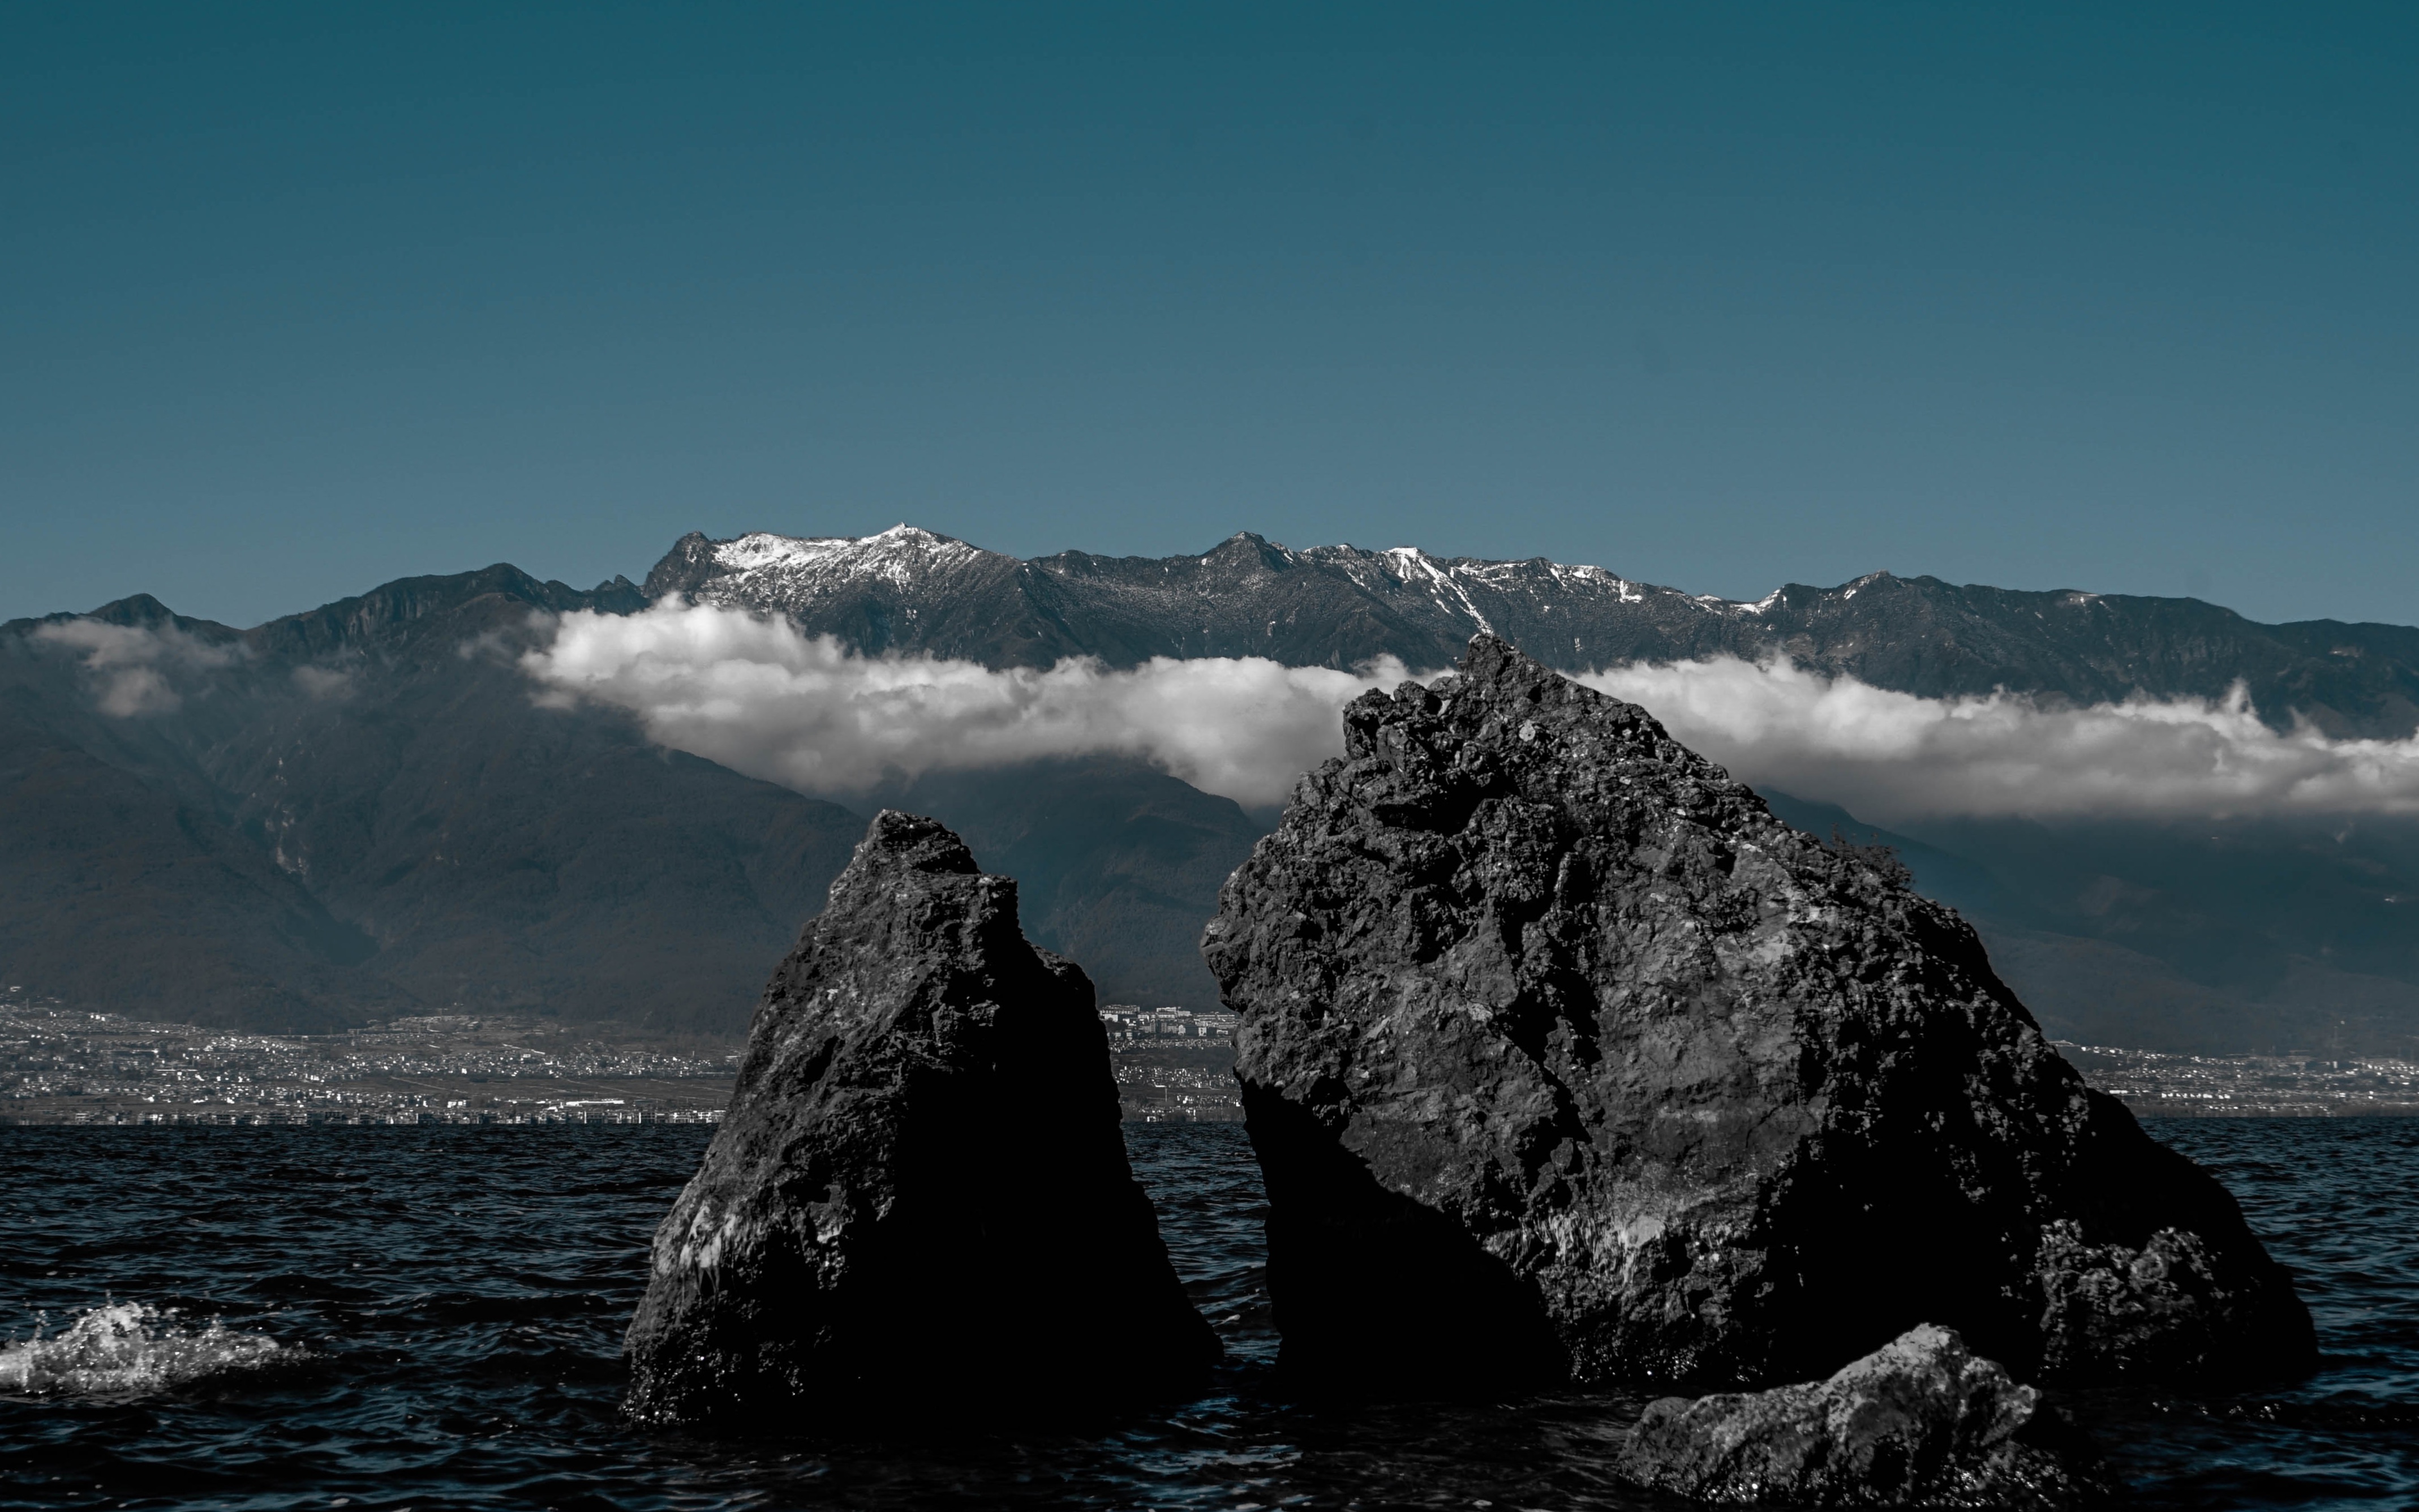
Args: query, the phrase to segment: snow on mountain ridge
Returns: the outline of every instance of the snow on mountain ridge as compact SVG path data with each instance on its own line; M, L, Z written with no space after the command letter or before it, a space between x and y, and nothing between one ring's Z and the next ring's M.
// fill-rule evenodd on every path
M758 602L790 597L781 592L880 580L904 589L925 572L980 562L1062 574L1066 558L1100 563L1117 561L1072 551L1037 560L1019 559L904 522L866 536L801 537L756 531L727 541L701 543L713 569L694 592L713 602ZM1440 608L1486 629L1489 619L1469 594L1465 583L1479 583L1498 593L1521 593L1551 585L1556 589L1610 590L1625 604L1641 604L1650 594L1710 610L1760 614L1778 599L1779 590L1756 601L1735 601L1636 582L1595 564L1560 563L1542 558L1513 560L1437 557L1413 545L1372 550L1345 544L1298 549L1240 532L1205 554L1163 560L1163 572L1181 562L1198 568L1216 565L1224 549L1243 542L1272 554L1286 564L1339 567L1356 581L1368 567L1437 601Z
M904 589L928 573L997 555L947 536L903 523L864 537L793 537L762 531L711 545L710 559L720 573L699 588L700 595L712 602L754 604L767 595L781 603L821 590L878 579Z
M1154 656L1272 655L1342 668L1389 645L1447 659L1472 631L1517 635L1543 646L1565 644L1574 666L1637 654L1673 656L1703 637L1686 625L1757 619L1780 595L1750 605L1632 581L1599 566L1548 561L1440 558L1409 544L1375 550L1346 544L1296 549L1242 531L1201 553L1163 558L1115 557L1072 550L1026 561L904 523L867 536L797 537L758 531L724 542L691 533L650 575L645 594L788 615L869 650L916 646L1041 666L1067 655L1100 655L1116 666Z

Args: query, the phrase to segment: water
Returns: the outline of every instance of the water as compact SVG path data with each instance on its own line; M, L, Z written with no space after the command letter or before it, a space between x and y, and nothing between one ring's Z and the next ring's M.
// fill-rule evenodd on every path
M1128 1126L1137 1170L1155 1192L1177 1264L1231 1354L1210 1395L1179 1409L1074 1431L951 1439L904 1424L897 1439L732 1444L631 1432L616 1420L618 1335L643 1282L643 1242L712 1132L694 1127L0 1130L0 1325L16 1342L0 1348L0 1506L461 1508L977 1507L1648 1507L1606 1473L1611 1447L1642 1403L1634 1396L1573 1394L1499 1404L1344 1410L1289 1405L1266 1394L1275 1345L1259 1283L1259 1186L1240 1128L1229 1124ZM2327 1368L2311 1381L2251 1394L2106 1391L2077 1401L2149 1506L2406 1507L2419 1502L2419 1119L2157 1122L2155 1132L2220 1172L2299 1277L2318 1317Z

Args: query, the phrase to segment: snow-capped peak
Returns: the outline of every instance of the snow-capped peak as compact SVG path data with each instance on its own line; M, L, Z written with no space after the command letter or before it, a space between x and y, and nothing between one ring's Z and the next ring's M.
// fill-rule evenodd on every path
M966 543L905 523L862 537L793 537L762 531L709 546L709 556L716 572L711 582L701 586L701 596L719 602L792 603L818 590L878 580L904 586L936 569L956 566L989 555Z
M1456 579L1454 569L1441 566L1417 547L1395 547L1382 552L1407 584L1417 573L1431 582L1431 596L1438 606L1451 612L1456 609L1470 618L1481 632L1492 633L1492 626ZM1448 605L1442 595L1448 592L1456 602Z
M754 532L714 546L714 561L729 573L747 573L789 569L837 570L851 576L887 575L886 566L913 561L922 563L978 556L980 551L963 542L910 525L901 524L864 537L791 537L766 532Z

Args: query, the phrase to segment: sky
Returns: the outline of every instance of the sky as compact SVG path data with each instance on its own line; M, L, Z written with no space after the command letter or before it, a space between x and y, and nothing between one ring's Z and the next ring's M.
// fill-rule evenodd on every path
M0 24L0 619L153 593L180 611L245 625L400 578L504 562L578 584L644 571L685 531L859 534L908 520L1005 552L1179 553L1247 529L1279 541L1592 562L1641 579L1738 598L1886 569L1960 581L2207 597L2259 618L2419 619L2419 11L2406 6L128 6L16 2Z

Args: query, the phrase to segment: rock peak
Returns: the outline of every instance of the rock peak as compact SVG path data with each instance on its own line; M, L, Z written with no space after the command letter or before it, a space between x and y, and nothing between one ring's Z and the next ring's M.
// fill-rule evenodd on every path
M731 1107L695 1175L655 1234L649 1288L624 1341L632 1376L624 1409L642 1423L793 1422L799 1410L886 1407L987 1413L1130 1399L1194 1383L1220 1352L1214 1335L1186 1300L1124 1152L1116 1091L1090 981L1076 965L1033 949L1016 927L1014 882L981 872L960 838L931 819L885 810L772 980L757 1012Z
M978 875L981 871L970 850L957 835L934 820L886 808L876 814L854 856L849 872L869 874L903 871L934 874Z
M1565 698L1564 688L1615 704L1623 702L1571 682L1550 668L1522 652L1510 640L1490 631L1483 630L1471 636L1454 674L1463 689L1501 696L1506 693L1539 697L1548 694Z

